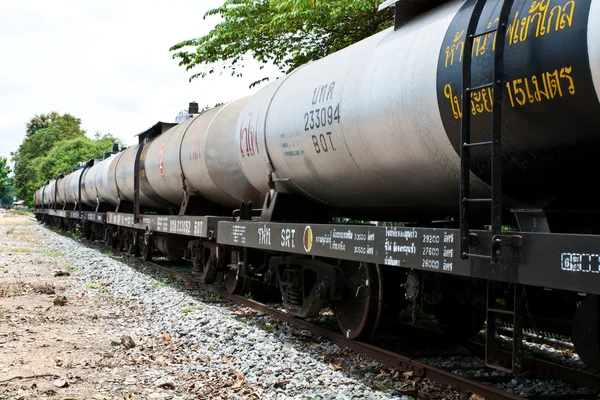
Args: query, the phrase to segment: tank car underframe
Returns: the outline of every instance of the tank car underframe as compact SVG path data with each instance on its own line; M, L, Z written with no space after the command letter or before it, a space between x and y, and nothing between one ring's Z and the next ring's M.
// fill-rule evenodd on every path
M456 229L428 228L408 228L379 226L287 223L236 222L222 221L218 225L217 242L227 245L247 247L287 253L333 258L413 269L509 283L527 285L592 294L600 294L600 236L590 235L534 233L521 232L504 235L519 243L519 247L507 246L503 249L502 262L494 266L484 259L462 260L458 250L460 230ZM489 231L473 231L473 241L483 254L487 252L491 239Z
M459 229L390 227L382 226L261 222L243 220L232 222L230 217L158 215L142 215L138 223L134 223L134 215L127 213L98 213L89 211L36 209L36 218L71 232L80 226L86 238L100 241L138 257L151 260L154 251L193 261L195 275L211 284L219 271L223 272L226 286L232 292L243 294L251 291L256 298L268 284L290 312L300 317L315 316L325 305L332 304L340 328L351 337L360 339L371 336L390 315L395 316L408 305L424 304L433 311L443 331L458 340L466 339L479 331L484 322L489 292L486 282L516 311L518 306L510 305L511 293L523 290L523 298L529 303L523 315L524 326L572 337L576 345L584 346L582 360L592 367L600 364L597 323L589 330L590 321L598 321L598 296L600 292L600 254L600 237L593 235L507 232L513 239L503 251L501 264L491 264L486 260L463 260L458 253ZM484 253L491 242L490 231L473 231L473 242ZM505 316L504 321L509 323L513 320Z

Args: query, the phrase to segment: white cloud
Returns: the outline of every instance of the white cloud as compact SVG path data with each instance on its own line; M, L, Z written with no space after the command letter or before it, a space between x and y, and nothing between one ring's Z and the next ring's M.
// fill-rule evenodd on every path
M129 144L135 143L134 135L158 121L173 121L178 113L191 101L197 101L201 107L241 97L251 92L247 86L260 77L280 75L275 68L258 69L258 63L248 63L243 78L216 75L189 83L188 78L193 72L179 66L177 60L173 60L169 47L181 41L206 34L217 21L216 17L201 19L205 11L221 4L223 0L188 1L175 0L167 2L107 0L99 3L85 2L74 0L42 1L6 2L3 6L0 28L0 49L3 55L0 70L0 156L8 156L17 149L24 137L26 123L33 115L53 111L72 114L82 120L82 126L91 137L96 131L109 132Z

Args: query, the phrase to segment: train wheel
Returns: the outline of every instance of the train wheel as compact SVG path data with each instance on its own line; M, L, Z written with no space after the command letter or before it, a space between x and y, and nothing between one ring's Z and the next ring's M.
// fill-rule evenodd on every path
M215 282L218 271L218 267L217 260L214 254L207 257L205 262L197 259L193 261L193 274L204 283L211 284Z
M236 294L242 294L246 288L247 277L242 276L241 270L238 266L232 267L226 266L224 270L224 281L226 288L229 293Z
M132 238L130 232L126 231L122 231L120 235L119 251L123 251L129 254L131 254L133 243Z
M153 242L151 234L148 230L147 232L140 234L138 239L139 243L139 248L140 258L144 261L149 261L152 259L154 247L153 249Z
M134 257L139 257L140 255L140 242L138 234L136 231L132 231L130 232L129 233L130 241L130 245L127 253Z
M382 313L383 293L382 275L380 267L375 264L363 263L348 261L343 261L340 265L344 274L344 282L342 298L333 304L333 309L339 326L343 334L349 339L362 339L370 337L378 328Z
M600 297L596 295L590 295L588 294L578 307L573 320L572 331L572 339L580 359L589 367L595 369L600 370L600 332L599 325Z
M117 245L116 245L115 249L117 252L126 251L126 246L128 246L127 240L127 234L124 230L120 229L118 235Z
M108 241L108 243L112 249L119 251L122 249L120 248L119 247L119 243L120 241L118 228L112 228L109 232Z

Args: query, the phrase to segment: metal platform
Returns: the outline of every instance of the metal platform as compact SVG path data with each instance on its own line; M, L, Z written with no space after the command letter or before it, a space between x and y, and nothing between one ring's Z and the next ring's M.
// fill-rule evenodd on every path
M216 241L222 244L290 253L359 261L455 275L564 290L600 294L600 236L587 235L508 232L499 240L518 242L520 247L505 246L499 264L491 264L490 260L474 258L469 260L462 260L459 253L460 230L456 229L422 228L401 228L372 226L283 223L235 222L220 222ZM474 247L480 253L488 253L492 242L491 231L471 231Z

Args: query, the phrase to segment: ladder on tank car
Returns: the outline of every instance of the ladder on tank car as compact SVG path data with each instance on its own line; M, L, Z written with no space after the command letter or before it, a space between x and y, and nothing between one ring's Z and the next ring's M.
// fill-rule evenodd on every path
M502 5L498 22L496 27L479 32L477 30L482 12L487 0L476 0L466 32L462 70L462 107L460 148L461 166L460 189L460 254L463 259L477 258L489 260L492 265L500 263L502 239L500 237L502 230L501 222L502 218L501 196L502 192L502 163L501 156L502 108L504 79L504 48L507 26L514 0L497 0ZM514 291L505 308L500 308L496 303L496 293L492 284L488 280L486 308L487 321L486 338L486 365L509 372L516 372L521 369L522 339L519 284L513 286ZM471 87L471 64L474 39L496 32L493 77L492 81L475 87ZM471 142L471 93L487 88L493 88L492 122L491 137L487 141ZM491 241L489 254L479 254L470 251L471 237L469 222L470 205L474 202L491 204ZM472 147L485 147L491 149L491 196L487 198L472 198L470 188L471 156L470 152ZM503 367L494 361L494 347L496 327L496 316L501 314L513 316L512 358L509 367Z

